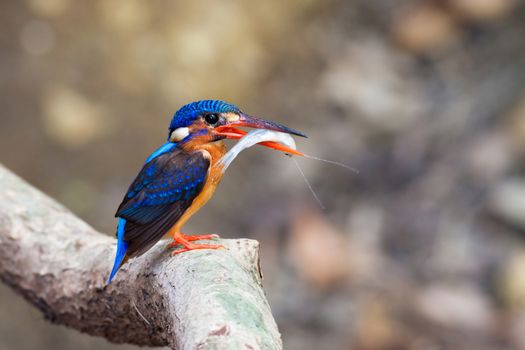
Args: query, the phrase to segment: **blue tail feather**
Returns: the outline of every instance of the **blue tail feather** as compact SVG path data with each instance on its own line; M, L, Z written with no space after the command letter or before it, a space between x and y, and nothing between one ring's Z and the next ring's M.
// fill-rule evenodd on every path
M120 267L126 255L128 247L128 243L124 239L124 234L125 230L126 220L122 218L119 218L117 233L117 250L113 267L109 278L106 284L110 284Z

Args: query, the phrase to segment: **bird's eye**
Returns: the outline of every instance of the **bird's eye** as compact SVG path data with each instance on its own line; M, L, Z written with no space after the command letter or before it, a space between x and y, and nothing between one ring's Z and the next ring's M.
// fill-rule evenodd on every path
M220 119L218 115L213 113L209 113L204 116L205 122L211 125L212 125L216 124L219 120Z

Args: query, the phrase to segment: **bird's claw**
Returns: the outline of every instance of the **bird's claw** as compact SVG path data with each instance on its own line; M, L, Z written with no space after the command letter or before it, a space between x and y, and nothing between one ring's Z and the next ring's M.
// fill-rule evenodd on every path
M173 241L168 244L168 247L171 248L175 247L179 245L186 245L186 243L195 241L200 240L212 240L220 238L220 236L216 234L191 235L186 235L182 233L181 233L174 237Z
M173 251L171 254L173 256L180 253L192 250L203 249L215 249L224 248L224 246L216 244L202 244L192 243L193 241L202 240L210 240L219 238L219 235L215 234L191 235L186 235L180 232L173 236L173 241L167 245L170 248L174 248L182 245L182 248Z
M190 241L203 240L211 240L218 239L221 237L217 234L205 234L201 235L197 235L185 236L186 240Z
M198 244L190 243L186 244L175 242L170 243L170 247L172 243L174 245L172 246L183 245L183 248L178 249L171 252L171 256L177 255L177 254L192 250L205 249L217 249L224 248L224 246L223 245L213 244Z

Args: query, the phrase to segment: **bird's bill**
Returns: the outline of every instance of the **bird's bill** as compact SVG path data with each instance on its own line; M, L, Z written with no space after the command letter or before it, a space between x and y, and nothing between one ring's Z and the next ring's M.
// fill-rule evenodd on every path
M215 132L220 135L230 139L239 139L248 133L235 127L235 126L271 130L295 135L303 137L307 137L304 133L274 122L247 115L241 114L237 120L229 121L226 125L217 127L215 128ZM276 142L268 141L259 143L260 145L287 153L302 156L305 154Z
M291 134L298 136L307 137L304 133L275 122L266 120L252 116L240 114L238 120L228 122L228 126L240 126L254 128L270 130Z

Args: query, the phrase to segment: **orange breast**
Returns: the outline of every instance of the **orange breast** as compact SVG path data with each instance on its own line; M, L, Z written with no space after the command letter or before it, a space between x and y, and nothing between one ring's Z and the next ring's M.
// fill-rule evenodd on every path
M218 160L226 153L226 148L223 141L201 144L199 148L195 147L193 151L203 152L205 156L210 159L210 168L208 172L207 180L198 196L193 201L191 205L184 213L174 226L168 232L180 232L181 228L189 219L189 218L205 205L212 196L221 180L222 176L221 166L217 164Z

